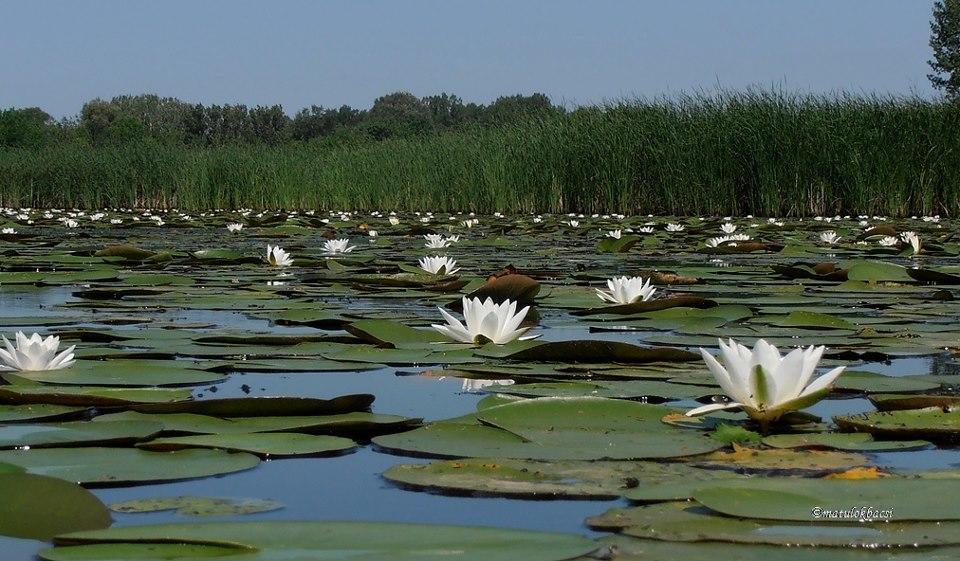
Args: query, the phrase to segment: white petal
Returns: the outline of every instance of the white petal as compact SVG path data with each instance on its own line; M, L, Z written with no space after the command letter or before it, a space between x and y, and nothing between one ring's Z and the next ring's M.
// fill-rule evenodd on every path
M742 404L734 402L729 402L727 403L718 403L706 405L692 409L686 412L686 416L696 416L716 411L742 407Z

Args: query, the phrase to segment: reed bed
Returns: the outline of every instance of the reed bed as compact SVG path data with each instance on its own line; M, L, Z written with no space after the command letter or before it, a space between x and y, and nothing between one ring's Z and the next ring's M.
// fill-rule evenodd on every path
M166 207L194 210L218 208L310 208L314 209L620 213L699 215L749 214L779 216L850 214L910 215L960 212L960 106L922 99L848 95L802 96L773 91L684 96L672 99L623 101L495 127L478 126L420 136L346 145L289 142L277 146L255 145L192 146L148 141L100 148L77 142L40 149L0 149L0 203L7 206L102 208L106 207Z

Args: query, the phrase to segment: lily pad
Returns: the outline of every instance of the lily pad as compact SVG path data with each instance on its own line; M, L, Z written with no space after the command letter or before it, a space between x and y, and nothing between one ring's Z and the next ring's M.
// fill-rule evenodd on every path
M0 422L6 423L15 422L47 420L51 420L74 416L83 413L89 409L85 407L76 407L72 406L44 404L21 405L0 405Z
M44 475L91 485L124 485L137 482L170 481L218 475L249 469L259 464L259 457L250 454L200 449L166 452L153 452L128 448L82 447L0 451L0 461L25 468L29 473Z
M866 451L870 452L920 449L930 447L932 443L921 440L906 441L892 440L875 440L871 435L862 433L805 433L803 434L783 434L767 436L763 440L763 444L776 448L821 448L852 451Z
M917 438L937 440L960 438L960 409L955 408L927 407L928 408L868 413L849 416L837 416L833 419L842 430L854 432L864 432L887 438Z
M701 505L687 502L670 502L623 509L612 509L599 516L588 518L586 524L598 529L614 529L638 538L683 542L724 542L792 546L849 547L854 548L909 547L960 544L960 522L915 522L903 523L887 521L864 523L855 520L842 524L817 524L815 517L800 525L785 525L781 522L719 516Z
M119 421L96 423L85 421L44 424L15 424L0 426L0 448L29 447L33 448L75 445L95 445L132 443L136 441L146 439L158 433L161 428L160 424L148 421Z
M166 560L196 558L195 544L230 547L252 561L272 561L297 558L317 561L354 559L366 561L419 561L431 557L463 561L562 561L588 554L599 548L598 544L582 536L505 529L393 523L260 521L254 522L215 523L120 527L104 531L79 532L57 537L57 547L41 551L41 557L49 561L74 561L96 559L103 561L134 561L138 559L156 559L157 541L167 545L161 552Z
M109 505L111 511L125 513L139 513L158 512L174 510L178 515L187 516L231 516L274 511L283 508L283 504L277 501L253 498L229 498L185 496L138 499L116 503Z
M98 361L90 360L79 360L72 366L67 369L24 372L18 372L14 375L33 381L51 384L101 386L170 386L204 384L221 381L225 378L222 374L194 368L200 364L189 361L176 361L124 359Z
M409 432L378 437L372 441L383 450L440 457L495 457L550 460L567 459L576 460L669 458L702 454L720 448L722 444L697 431L678 429L660 422L661 418L673 411L664 407L627 401L596 398L542 398L531 400L523 400L481 410L476 415L479 425L468 421L435 423Z
M74 483L46 476L22 473L1 473L0 478L0 496L4 497L0 505L0 535L40 540L48 540L57 535L68 532L108 528L112 522L106 507L90 492Z
M841 524L850 522L850 516L823 514L823 510L834 511L869 506L876 512L872 515L853 516L853 521L861 518L892 519L899 521L960 521L960 507L953 501L942 499L960 493L960 480L904 479L891 478L859 480L827 479L793 479L767 478L748 482L729 482L696 490L693 496L696 501L713 510L727 515L748 518ZM877 511L892 511L885 515Z
M213 448L239 452L247 452L267 457L278 457L308 455L336 455L345 453L356 448L356 444L351 439L334 436L318 436L296 433L271 432L262 433L201 434L188 436L159 438L137 444L138 448L157 451L181 450L191 448Z
M609 362L629 364L656 362L685 362L701 360L700 356L688 351L663 347L647 348L621 342L596 340L577 340L542 343L509 355L505 358L518 361L573 362Z

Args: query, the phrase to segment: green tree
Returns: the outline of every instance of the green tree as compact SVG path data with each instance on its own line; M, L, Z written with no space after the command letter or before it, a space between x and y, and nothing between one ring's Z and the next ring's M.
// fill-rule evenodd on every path
M960 0L943 0L935 2L933 9L933 18L930 24L931 30L930 46L933 50L933 59L927 62L934 71L928 77L934 87L944 92L948 98L953 99L960 97Z
M42 148L50 138L53 122L53 118L37 107L18 109L0 110L0 147L31 148Z
M561 108L553 106L548 96L541 93L535 93L529 96L525 96L521 94L500 97L484 109L484 120L491 123L501 124L514 122L530 117L545 116L551 112L563 110Z
M371 136L377 139L383 139L395 136L408 136L428 131L432 127L430 110L426 103L409 92L400 91L385 95L376 99L370 111L368 120L364 123L364 127Z

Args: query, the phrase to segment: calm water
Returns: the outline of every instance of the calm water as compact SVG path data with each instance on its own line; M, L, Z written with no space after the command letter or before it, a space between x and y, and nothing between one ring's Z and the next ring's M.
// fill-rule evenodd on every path
M492 526L592 534L583 524L584 519L626 501L538 501L507 499L454 497L398 489L379 477L382 472L394 464L426 461L379 453L366 444L351 454L333 458L307 458L267 461L252 470L218 477L174 483L92 490L107 504L139 498L185 495L268 498L284 503L283 510L234 518L247 520L290 519L394 521ZM216 397L251 395L296 395L326 397L359 392L376 394L374 412L440 419L471 413L482 395L462 392L461 379L415 375L420 369L405 367L359 372L336 372L276 374L235 374L216 387ZM6 286L0 290L0 309L5 317L86 313L56 310L57 305L70 300L71 288L12 290ZM899 469L933 469L960 465L960 451L938 449L916 452L876 454L878 464ZM315 330L271 327L267 321L253 320L233 312L179 311L163 314L178 321L211 323L221 327L240 327L251 330L271 330L288 333ZM885 364L865 364L862 368L894 376L930 371L930 358L908 358ZM823 401L810 410L826 418L834 414L869 411L874 409L865 398ZM7 561L31 559L43 543L0 537L0 559ZM118 525L189 521L193 519L166 512L142 514L113 514ZM543 338L553 340L586 337L586 328L542 328ZM589 337L637 342L639 333L591 333ZM209 387L196 389L195 394L210 395ZM136 326L112 326L111 329L136 329ZM421 307L423 313L430 313L429 307ZM227 520L231 517L204 520ZM689 406L694 402L678 402Z

